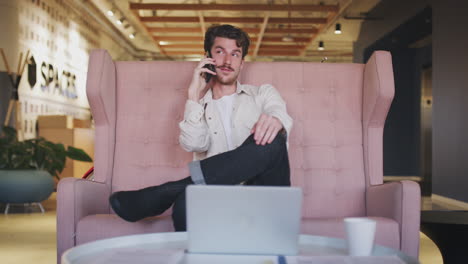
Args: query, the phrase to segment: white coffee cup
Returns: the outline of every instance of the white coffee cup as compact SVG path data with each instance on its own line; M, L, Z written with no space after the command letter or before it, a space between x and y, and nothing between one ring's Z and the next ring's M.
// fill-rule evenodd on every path
M347 237L347 242L348 252L350 256L367 256L371 255L373 249L374 241L376 226L376 221L368 218L354 217L344 219L345 226Z

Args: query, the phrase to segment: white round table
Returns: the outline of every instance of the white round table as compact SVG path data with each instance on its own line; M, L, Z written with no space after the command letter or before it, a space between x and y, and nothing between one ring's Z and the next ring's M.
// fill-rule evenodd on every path
M158 233L124 236L90 242L67 250L62 256L62 264L118 264L122 263L139 264L150 264L166 263L181 264L185 263L196 264L221 263L225 264L236 263L276 264L279 256L225 255L191 254L184 253L187 246L187 232L172 232L170 233ZM347 257L346 241L342 239L308 235L299 235L299 255L286 257L288 264L325 263L363 263L407 264L420 263L415 259L397 250L377 245L374 246L372 257Z

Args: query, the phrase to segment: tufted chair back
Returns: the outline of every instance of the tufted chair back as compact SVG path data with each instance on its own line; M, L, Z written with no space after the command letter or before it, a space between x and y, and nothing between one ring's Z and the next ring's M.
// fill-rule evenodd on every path
M294 121L294 125L289 138L289 149L293 184L304 188L305 204L303 213L305 217L329 217L361 215L365 214L365 189L370 180L364 169L363 126L363 92L364 64L329 64L284 62L280 63L255 62L246 63L239 82L257 85L268 83L273 84L279 91L287 103L288 110ZM182 120L187 89L191 79L191 72L197 63L192 62L170 62L115 62L115 111L109 113L115 121L115 143L108 142L108 147L114 148L113 155L96 156L96 180L110 184L112 192L122 190L137 189L188 176L187 163L191 161L193 155L186 152L179 146L178 139L179 132L178 123ZM113 164L108 169L112 173L104 174L99 173L101 158L108 160L105 164ZM391 89L383 107L388 109L393 95ZM375 183L382 183L382 172L375 176ZM94 101L90 95L91 104L97 124L100 118L94 113ZM382 152L370 158L377 161L383 157ZM110 141L109 135L104 135L104 141ZM387 115L382 115L381 125Z

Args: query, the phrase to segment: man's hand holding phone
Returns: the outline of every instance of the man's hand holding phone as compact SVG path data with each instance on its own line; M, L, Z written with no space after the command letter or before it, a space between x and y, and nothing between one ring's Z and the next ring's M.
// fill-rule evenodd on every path
M216 63L215 65L215 60L207 56L205 56L200 62L195 69L191 83L188 90L188 99L197 102L200 98L204 96L207 90L208 86L209 78L207 81L207 76L208 74L212 75L216 75L215 69Z

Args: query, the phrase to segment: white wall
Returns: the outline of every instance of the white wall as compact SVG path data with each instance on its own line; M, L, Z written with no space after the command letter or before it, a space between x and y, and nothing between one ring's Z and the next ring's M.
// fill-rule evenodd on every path
M19 87L20 101L21 108L18 128L24 132L24 138L31 138L36 136L36 121L38 115L63 114L70 115L82 119L89 119L91 115L86 95L86 81L89 53L92 49L99 48L107 49L113 58L119 60L135 60L118 40L113 39L110 35L101 30L102 26L82 8L83 4L78 4L74 1L52 0L0 0L0 31L3 35L0 39L0 45L4 50L13 71L17 72L17 64L21 51L24 59L27 51L31 52L28 58L34 57L37 66L34 74L36 81L32 86L28 79L28 67L26 67ZM4 82L7 78L2 77L1 90L0 121L4 119L7 103L5 93L9 93L9 83ZM4 65L0 62L0 72L6 72Z

